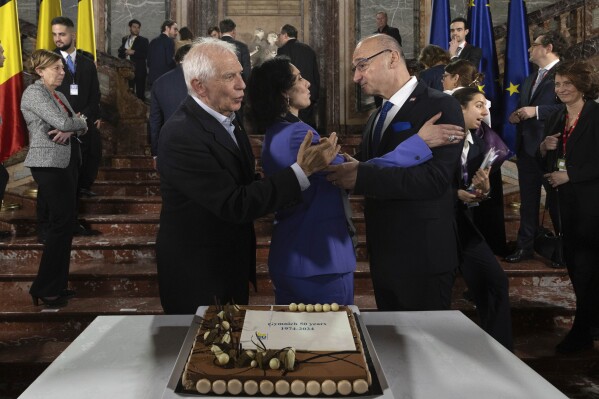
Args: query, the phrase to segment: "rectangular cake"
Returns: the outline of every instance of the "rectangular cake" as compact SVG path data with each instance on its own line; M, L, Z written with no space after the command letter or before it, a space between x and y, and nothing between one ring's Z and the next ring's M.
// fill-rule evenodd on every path
M368 395L372 381L363 346L354 316L349 308L333 306L325 305L306 306L311 312L297 310L297 306L244 306L228 305L223 307L210 306L203 317L181 378L182 392L209 395L317 396L340 395Z

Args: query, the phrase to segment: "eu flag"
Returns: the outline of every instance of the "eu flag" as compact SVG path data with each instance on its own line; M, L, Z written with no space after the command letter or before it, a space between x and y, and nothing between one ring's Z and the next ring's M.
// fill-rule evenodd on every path
M450 17L449 0L433 0L432 7L432 13L430 34L429 43L436 45L446 50L450 41L449 37Z
M488 0L471 0L468 15L470 30L467 41L471 44L482 49L482 56L479 71L484 74L484 81L480 88L484 92L486 97L492 102L491 113L491 119L494 130L499 131L503 116L501 109L502 104L500 100L501 95L496 48L493 29L491 14Z
M516 134L516 126L509 123L508 120L509 114L517 108L520 100L520 94L523 83L530 72L529 56L528 52L529 44L529 39L525 4L523 0L511 0L509 4L507 27L507 32L505 58L505 67L503 93L503 107L504 111L503 122L503 139L513 151L514 150Z

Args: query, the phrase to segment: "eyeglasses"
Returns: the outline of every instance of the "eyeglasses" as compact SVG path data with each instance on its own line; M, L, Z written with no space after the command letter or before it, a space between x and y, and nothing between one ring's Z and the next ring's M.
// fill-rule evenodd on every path
M375 57L383 53L393 51L390 49L385 49L369 57L358 59L358 62L354 65L353 65L351 69L351 70L353 74L357 70L360 72L364 72L369 66L368 60L369 61Z

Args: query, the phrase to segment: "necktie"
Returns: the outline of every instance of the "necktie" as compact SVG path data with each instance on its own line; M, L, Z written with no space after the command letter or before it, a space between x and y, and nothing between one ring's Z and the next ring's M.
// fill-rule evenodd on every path
M373 134L373 139L372 143L373 147L373 155L377 155L377 149L381 139L382 131L383 126L388 112L393 106L394 104L387 100L383 106L380 112L379 118L376 124Z
M538 87L540 83L543 79L547 72L547 70L543 68L542 68L538 71L538 75L536 80L532 89L532 93L534 93Z
M74 64L70 55L67 55L66 59L66 63L68 68L72 75L76 74L75 73L75 68Z
M460 54L463 49L462 47L458 47L456 51L456 57L459 57Z
M469 140L465 139L461 158L462 170L462 174L463 184L466 186L470 185L469 184L468 177L468 163L467 159L469 150Z

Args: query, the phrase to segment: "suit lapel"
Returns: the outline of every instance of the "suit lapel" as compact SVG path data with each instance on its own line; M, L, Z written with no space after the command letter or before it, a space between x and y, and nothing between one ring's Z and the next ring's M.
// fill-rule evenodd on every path
M575 143L579 141L584 135L588 131L593 131L588 127L592 120L591 113L593 112L593 108L595 108L595 112L597 112L599 107L594 107L593 101L589 99L584 105L577 123L575 128L572 132L568 138L566 152L566 159L570 154L573 148L575 148Z
M380 106L371 114L364 128L362 138L362 145L364 148L363 154L367 154L365 155L370 159L376 155L371 153L372 149L371 147L374 121L376 117L380 111Z

